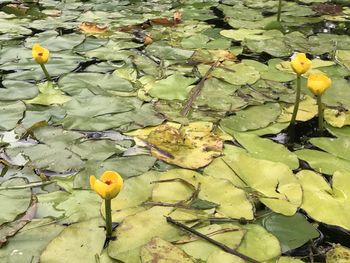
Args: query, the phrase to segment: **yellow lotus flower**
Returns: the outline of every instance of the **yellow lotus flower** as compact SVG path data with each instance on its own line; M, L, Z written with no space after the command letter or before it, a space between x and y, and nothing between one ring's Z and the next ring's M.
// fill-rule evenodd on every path
M307 86L311 92L315 95L320 95L324 93L326 89L327 89L330 87L332 80L323 74L310 74L309 78L308 76Z
M49 57L49 50L43 47L39 44L34 44L32 47L32 56L35 61L39 64L44 64L48 61Z
M121 176L116 172L112 171L107 171L102 174L100 181L98 178L97 180L95 176L90 176L90 183L91 189L95 191L98 194L104 199L108 199L108 200L112 199L117 196L121 189L123 185L123 180Z
M291 61L291 65L294 72L300 75L304 74L306 72L310 69L311 65L311 61L308 59L304 53L299 53L293 57Z

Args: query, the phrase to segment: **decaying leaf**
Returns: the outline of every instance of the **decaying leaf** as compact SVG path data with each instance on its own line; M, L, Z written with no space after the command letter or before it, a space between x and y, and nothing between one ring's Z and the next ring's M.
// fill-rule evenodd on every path
M193 263L194 261L182 250L168 242L158 237L154 237L146 245L142 247L141 252L141 259L142 263L150 263L154 262L161 263Z
M216 157L220 156L223 149L223 141L216 135L212 132L213 124L208 122L195 122L181 127L174 127L168 124L161 125L151 129L148 129L135 133L136 137L142 140L146 147L150 148L152 155L159 159L184 168L195 169L206 166L208 164Z
M82 32L90 34L96 34L105 33L108 29L108 25L98 25L95 23L86 22L82 22L79 26L79 28Z

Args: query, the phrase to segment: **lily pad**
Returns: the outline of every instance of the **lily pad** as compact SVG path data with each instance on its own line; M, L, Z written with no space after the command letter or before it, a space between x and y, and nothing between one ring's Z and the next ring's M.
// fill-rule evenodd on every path
M32 193L30 188L18 189L8 189L7 191L6 187L10 188L14 186L25 185L26 181L20 178L14 178L11 180L6 181L1 184L1 188L5 188L5 189L0 190L1 195L0 196L0 200L2 211L0 218L0 225L5 224L3 223L11 222L16 219L16 217L22 214L29 208L31 201L31 197Z
M180 249L168 242L162 239L157 237L150 239L152 240L142 247L141 254L141 263L148 263L152 262L156 260L160 263L175 262L192 263L194 262L184 251Z
M279 240L281 245L282 253L292 250L299 247L303 245L307 242L319 236L319 233L313 225L309 223L303 215L297 213L294 215L289 217L277 214L271 214L263 218L261 222L262 226L271 233L276 236Z
M26 107L24 103L20 101L16 101L14 102L0 102L0 109L1 119L0 130L10 130L14 128L15 128L16 124L23 118Z
M135 134L138 138L142 139L141 143L151 149L151 154L157 158L166 162L177 165L181 167L193 169L206 166L208 164L216 157L220 155L223 147L223 142L219 137L212 133L213 126L212 123L202 122L196 122L180 128L173 127L166 124L153 128L155 129L147 130L143 133Z
M304 195L303 196L303 202L301 208L305 210L308 214L308 215L316 220L324 223L341 227L347 230L350 230L349 213L350 212L348 198L350 190L349 185L350 173L346 171L336 171L332 178L332 185L329 185L321 176L314 172L306 170L298 172L297 176L303 188Z
M149 93L152 97L156 97L161 99L172 100L185 100L192 87L190 85L194 83L195 82L195 78L188 78L179 74L175 74L170 76L165 79L154 82L151 86Z
M130 82L117 76L116 74L110 74L88 73L73 73L66 75L60 79L58 84L61 90L72 96L78 95L83 89L87 89L97 95L105 95L112 94L115 92L130 92L134 90L134 89Z
M319 137L321 138L314 138L310 139L310 142L317 147L327 152L332 154L337 157L350 161L349 151L350 149L350 139L348 138L335 138L337 139L331 138L325 138Z
M215 165L216 169L210 169L210 165L205 171L205 173L217 178L224 178L230 180L236 187L244 188L255 195L261 202L274 211L288 216L293 215L301 204L302 200L302 192L301 187L294 175L287 165L281 163L255 159L243 154L234 154L236 155L222 157L221 162L212 163Z
M350 170L350 161L343 159L337 157L331 154L321 151L306 149L302 149L304 150L299 150L295 152L299 159L301 159L307 162L314 169L318 172L323 173L327 175L332 175L335 171L344 169L346 170Z
M289 168L293 170L299 167L299 162L297 156L282 145L274 142L268 139L261 138L253 134L238 133L234 133L234 138L248 151L249 155L255 158L268 160L276 162L280 162L285 164L289 166Z
M234 133L234 131L241 131L254 130L258 129L263 128L274 122L281 113L280 105L276 103L270 103L265 105L257 106L252 106L244 110L240 111L233 115L222 119L220 125L224 130L230 134Z
M157 206L149 209L126 218L117 229L116 232L118 239L110 242L108 249L109 256L118 260L130 263L140 263L140 255L142 247L148 243L152 238L156 236L165 240L169 240L174 238L180 234L179 230L167 223L164 216L168 215L172 210L172 208L164 207L157 207ZM146 229L143 222L148 222L148 226Z
M40 254L44 250L48 243L60 233L65 227L54 223L48 219L36 219L29 223L19 232L15 236L11 238L11 242L9 242L1 248L0 253L0 258L3 262L14 263L26 263L31 261L39 261Z
M78 262L95 263L95 255L100 253L103 248L105 237L104 229L100 227L104 222L100 219L93 219L88 221L84 221L79 223L70 225L59 234L56 238L51 241L42 253L40 257L40 262L47 263L56 263L61 262L61 259L66 257L73 258Z

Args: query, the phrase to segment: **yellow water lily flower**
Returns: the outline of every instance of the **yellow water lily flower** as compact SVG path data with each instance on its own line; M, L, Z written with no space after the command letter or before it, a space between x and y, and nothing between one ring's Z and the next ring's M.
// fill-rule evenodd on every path
M309 78L308 76L307 86L311 92L315 95L320 95L324 93L326 89L328 89L330 86L332 82L330 78L323 74L310 74Z
M311 61L306 57L305 53L298 53L292 58L291 62L291 66L294 72L298 74L299 75L301 75L307 72L311 67Z
M32 46L32 56L35 61L39 64L44 64L48 61L49 57L49 50L43 47L39 44L38 45L37 43Z
M90 176L90 183L91 189L95 191L98 194L104 199L108 200L112 199L117 196L121 189L123 185L123 180L121 176L116 172L112 171L107 171L105 172L104 172L100 179L96 179L96 177L94 176Z

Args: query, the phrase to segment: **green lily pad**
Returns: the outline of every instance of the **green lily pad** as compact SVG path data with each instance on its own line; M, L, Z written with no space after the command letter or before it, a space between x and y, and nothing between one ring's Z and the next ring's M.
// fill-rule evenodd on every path
M198 107L204 109L210 108L212 110L216 111L220 111L231 112L242 108L246 106L247 102L236 94L236 92L239 87L228 83L224 81L214 78L212 78L205 81L202 89L199 95L194 102L195 107Z
M292 250L299 247L303 245L307 242L319 236L319 233L313 225L309 223L303 215L297 213L294 215L289 217L277 214L272 214L268 215L262 219L261 223L263 227L279 239L281 245L282 253Z
M0 102L0 111L1 119L0 130L10 130L16 127L17 123L23 118L26 107L24 103L20 101L17 101L13 102Z
M323 138L319 137L321 138L314 138L310 139L310 142L317 147L327 152L332 154L337 157L350 161L349 151L350 149L350 139L348 138L335 138L337 139L331 138Z
M346 170L350 170L350 161L343 159L337 157L331 154L321 151L306 149L301 150L295 151L295 153L298 157L298 158L308 162L309 165L318 172L323 173L328 175L332 175L335 171L344 169Z
M152 238L156 236L165 240L169 240L174 238L179 235L180 231L178 229L166 222L165 216L169 214L173 208L156 206L149 209L130 216L125 219L117 229L115 234L118 236L118 239L110 242L108 249L108 255L113 258L122 261L130 263L140 263L140 255L142 247L148 243ZM144 222L148 222L148 227L144 227Z
M72 73L65 76L59 80L58 84L61 90L65 92L70 95L74 96L78 95L82 90L87 89L93 93L97 95L107 95L112 94L116 92L130 92L134 90L134 89L130 82L117 76L116 74L110 74L88 73ZM118 83L118 85L115 84Z
M170 76L165 79L160 80L153 83L150 88L149 93L152 97L156 97L161 99L172 100L185 100L192 87L190 85L194 83L196 79L194 78L188 78L177 73Z
M350 50L337 50L336 54L337 60L349 70L350 70Z
M288 216L293 215L301 204L302 198L302 192L301 187L294 175L287 165L281 163L255 159L243 154L236 154L234 155L222 157L221 162L218 161L212 164L217 169L210 169L210 165L205 171L205 173L217 178L224 178L230 181L237 187L244 188L255 195L261 202L274 211Z
M0 260L4 262L11 263L27 263L31 261L38 262L41 253L45 248L49 242L59 234L65 227L54 223L48 219L35 219L30 222L19 232L15 236L11 238L11 241L1 248L0 253Z
M146 47L146 51L155 56L161 59L173 60L180 61L189 59L193 54L195 52L170 46L163 42L158 41Z
M158 182L153 189L152 194L152 201L158 202L169 203L176 205L176 203L187 200L192 196L194 190L187 185L184 181L197 187L200 182L200 190L198 196L199 199L208 201L219 205L216 209L218 216L224 216L234 218L240 218L253 219L253 208L248 200L244 191L236 187L227 180L215 178L211 176L204 177L195 172L176 169L160 174L159 180L171 180L167 183Z
M230 224L223 224L221 225L213 224L208 226L197 229L196 230L201 233L211 237L213 239L229 247L234 249L238 247L245 233L243 229L237 226ZM179 238L181 239L175 241L178 246L188 254L194 258L200 260L205 261L213 254L217 253L221 249L204 240L196 238L192 240L187 236Z
M301 208L305 210L308 214L308 215L316 220L328 224L338 226L350 231L349 212L349 203L348 198L350 190L349 186L350 174L348 171L337 171L333 174L332 181L332 185L328 184L323 177L314 172L306 170L303 170L296 174L303 188L304 195L303 196L303 202Z
M261 34L266 31L258 29L241 29L235 30L229 29L231 30L222 30L220 33L222 36L233 39L237 41L242 41L245 39L249 39L260 40L269 39L270 37Z
M9 101L16 100L22 100L31 99L37 96L38 94L38 88L33 84L27 82L14 80L3 80L2 84L4 88L0 89L0 94L1 100L7 101L8 99Z
M224 130L230 134L234 133L234 131L241 131L254 130L258 129L263 128L274 122L281 113L280 105L276 103L270 103L265 105L257 106L252 106L236 113L234 115L221 119L220 125Z
M118 171L123 178L127 178L137 176L142 174L148 171L154 164L156 160L154 157L147 155L134 155L136 156L113 157L101 162L102 161L91 160L86 162L83 169L75 175L74 182L74 187L78 188L89 189L90 185L89 180L90 175L100 175L107 170L111 170Z
M80 170L83 166L83 162L77 155L58 144L51 145L39 144L29 147L19 147L15 148L7 149L7 154L13 158L19 154L21 154L27 157L28 161L26 164L36 168L41 169L63 173L72 170Z
M225 81L234 85L238 85L253 84L260 79L260 75L258 71L253 67L242 63L238 64L228 61L224 61L220 66L215 68L211 73L211 75L217 78ZM209 70L210 66L204 65L200 65L198 68L202 76Z
M289 168L293 170L299 168L299 161L296 155L288 150L287 148L280 144L274 142L268 139L261 138L253 134L240 133L236 132L238 133L234 133L234 138L248 151L249 155L253 157L253 158L269 160L269 161L280 162L285 164L289 166Z
M32 37L26 39L25 45L27 48L31 48L35 43L39 43L44 47L48 48L49 50L53 52L65 50L69 50L83 42L84 38L85 38L84 35L78 34L70 34L62 36L59 36L58 32L54 31L44 31L46 32L39 33L35 35Z
M25 188L23 189L7 189L9 190L4 189L0 190L0 203L2 208L2 212L0 218L0 225L5 224L3 223L11 222L16 219L16 217L24 213L29 208L31 201L31 197L32 193L30 188ZM6 181L1 184L2 189L3 188L17 186L26 184L26 181L20 178L15 178Z
M40 257L40 262L47 263L56 263L61 262L61 259L66 257L73 258L78 262L95 263L95 255L100 253L102 251L105 238L105 230L99 226L104 224L103 220L99 219L93 219L88 221L84 221L79 223L70 225L65 229L55 238L51 241L42 253Z
M264 228L259 225L253 224L249 224L244 226L243 225L243 229L247 231L240 245L237 250L239 252L261 262L269 260L278 257L281 253L281 249L280 244L278 240L274 235L270 233Z
M39 93L36 97L30 100L26 100L26 103L31 104L45 105L58 104L63 104L71 100L70 96L65 95L65 93L63 92L51 82L46 82L38 85Z

